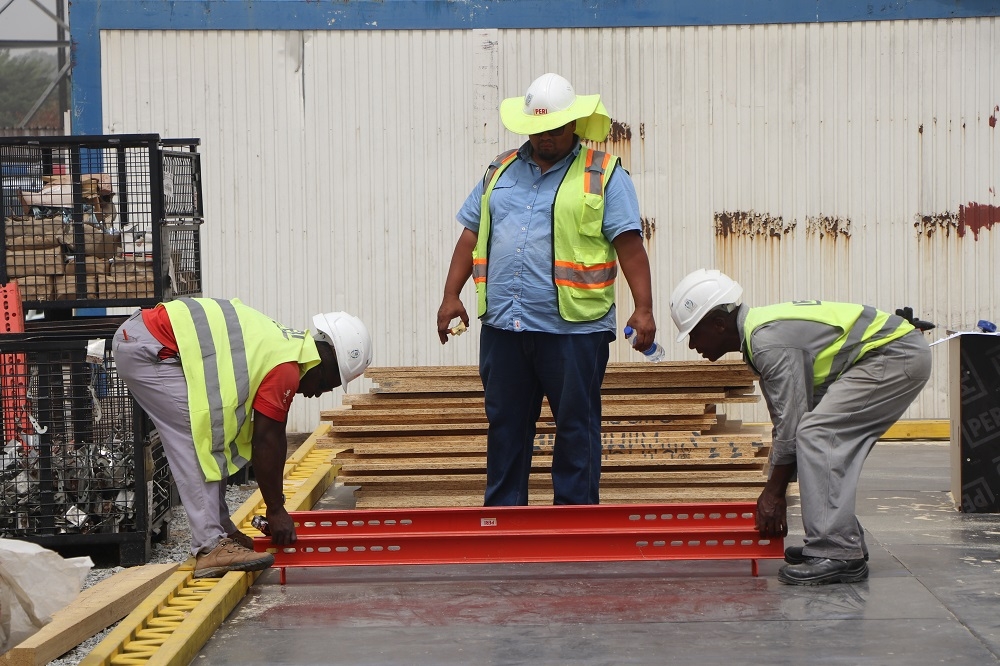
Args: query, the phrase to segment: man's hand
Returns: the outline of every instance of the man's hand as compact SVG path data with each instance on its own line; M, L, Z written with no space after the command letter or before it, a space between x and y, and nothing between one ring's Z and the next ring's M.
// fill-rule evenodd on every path
M636 351L643 352L650 348L655 341L656 325L651 311L636 309L626 323L629 326L634 330L636 335L635 344Z
M277 545L288 545L295 542L297 539L294 526L294 522L283 506L278 506L272 507L268 506L266 513L268 533L271 537L273 543Z
M441 344L447 343L449 334L451 331L453 319L458 318L467 326L469 325L469 317L465 308L460 298L456 296L445 296L437 313L437 327Z
M755 526L762 538L779 537L784 537L788 534L787 519L787 504L784 494L776 494L765 489L758 498Z

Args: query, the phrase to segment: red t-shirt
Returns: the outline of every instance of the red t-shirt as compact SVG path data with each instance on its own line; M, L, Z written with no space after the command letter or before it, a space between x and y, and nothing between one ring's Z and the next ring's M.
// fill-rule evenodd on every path
M290 406L299 385L299 364L293 361L280 364L271 370L261 383L253 402L253 409L276 421L285 423ZM142 310L143 322L154 337L163 347L159 354L161 359L176 356L178 352L178 347L172 326L165 308L158 304L155 308Z

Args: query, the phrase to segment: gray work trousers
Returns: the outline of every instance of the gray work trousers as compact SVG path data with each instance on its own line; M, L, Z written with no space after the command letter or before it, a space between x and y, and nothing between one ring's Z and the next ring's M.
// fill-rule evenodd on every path
M158 356L162 346L145 327L139 310L115 332L111 345L118 374L126 383L132 395L156 426L182 503L186 511L191 531L191 553L196 556L211 551L221 539L237 529L231 519L226 500L226 481L207 482L197 457L191 427L186 380L178 356L162 360Z
M805 540L803 554L807 556L846 560L861 558L867 551L862 528L855 514L857 487L863 464L875 443L903 414L930 378L931 354L922 332L915 330L900 338L869 352L835 381L814 409L803 415L796 432L797 469Z

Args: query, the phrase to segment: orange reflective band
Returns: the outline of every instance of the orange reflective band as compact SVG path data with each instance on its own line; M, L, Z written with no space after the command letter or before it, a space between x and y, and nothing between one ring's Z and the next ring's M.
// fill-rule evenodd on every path
M584 184L584 192L592 194L603 194L603 176L611 160L611 155L605 152L588 149L585 165ZM600 161L600 166L592 166L596 156Z
M600 289L614 284L614 279L605 282L597 283L583 283L560 279L556 279L555 284L559 286L583 289Z
M554 267L554 280L557 285L588 289L599 289L612 285L617 275L617 265L615 261L588 266L572 262L562 261L556 261Z
M555 266L559 268L568 268L579 271L598 271L613 268L617 265L617 261L604 262L604 263L588 265L584 264L566 261L555 261Z

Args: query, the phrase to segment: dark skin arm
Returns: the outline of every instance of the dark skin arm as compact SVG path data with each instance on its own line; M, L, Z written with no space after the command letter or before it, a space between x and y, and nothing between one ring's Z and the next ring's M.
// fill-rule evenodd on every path
M656 328L653 312L650 266L641 235L638 231L627 231L618 235L613 242L621 269L627 281L636 307L626 323L636 331L635 349L642 352L650 348L655 340Z
M786 494L787 488L795 472L796 466L791 464L773 466L769 477L762 492L757 500L756 527L761 537L765 538L786 536L788 532Z
M441 344L447 343L452 320L457 317L467 326L469 325L469 316L461 300L461 292L472 273L473 264L472 253L477 241L477 235L469 229L463 229L455 247L446 279L443 298L437 314L437 327Z
M283 472L287 451L287 443L285 423L274 420L254 409L254 425L252 441L252 458L255 476L266 507L266 518L268 522L268 530L273 542L278 545L287 545L296 541L294 523L283 504Z

